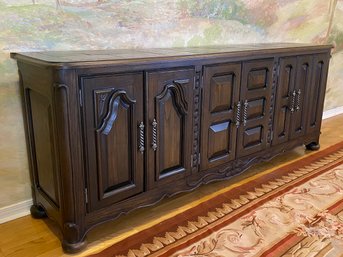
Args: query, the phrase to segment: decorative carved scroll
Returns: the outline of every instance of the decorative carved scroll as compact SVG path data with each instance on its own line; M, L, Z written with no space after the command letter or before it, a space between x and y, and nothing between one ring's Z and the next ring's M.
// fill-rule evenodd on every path
M170 91L174 96L174 102L180 114L185 115L187 114L188 106L187 102L186 102L183 90L181 84L175 81L171 84L167 84L161 93L155 98L160 101L164 98L166 97L169 92Z
M124 105L131 105L137 102L136 101L136 100L131 99L124 90L118 90L114 92L110 98L109 102L109 106L107 112L98 129L97 128L97 132L99 132L107 136L110 132L117 117L118 113L119 105L120 103Z

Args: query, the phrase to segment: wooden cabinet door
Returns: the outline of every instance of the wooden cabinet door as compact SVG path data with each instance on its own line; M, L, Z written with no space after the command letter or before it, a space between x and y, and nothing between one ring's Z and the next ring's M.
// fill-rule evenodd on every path
M241 71L241 63L233 63L231 64L213 66L208 66L204 68L203 81L203 97L201 135L201 169L204 170L230 161L235 159L236 139L237 128L235 124L235 107L238 102L239 94Z
M188 175L191 171L192 126L193 106L193 90L195 74L194 69L186 69L148 72L146 74L148 113L147 128L148 130L147 135L148 161L147 165L148 173L148 188L152 188L158 185L169 183L180 178Z
M90 77L81 77L81 86L83 101L83 120L85 132L85 142L86 156L85 160L87 173L89 209L92 210L107 206L137 194L143 191L143 157L138 148L137 130L139 129L139 125L143 120L143 74L137 72L136 74L116 75L105 75Z
M323 104L325 95L326 83L328 71L328 67L330 56L330 54L319 54L313 56L313 65L312 78L309 90L308 96L308 102L306 107L304 111L307 112L306 129L306 134L317 133L320 131L321 123L321 118L323 110Z
M290 109L294 97L292 94L293 90L294 92L297 69L297 57L288 57L286 58L281 58L279 66L280 71L276 93L274 117L273 139L272 144L275 145L285 142L289 140L290 125L292 120L290 115L295 111Z
M304 135L305 133L305 128L307 116L306 115L306 108L309 98L309 90L311 87L312 62L312 55L306 55L297 57L296 80L293 88L291 92L292 98L291 114L290 133L290 140Z
M273 67L274 59L263 59L265 60L248 61L243 63L241 89L240 88L241 110L242 119L238 130L237 149L237 157L245 156L261 150L265 149L267 145L267 141L269 117L271 102L271 96L273 79Z

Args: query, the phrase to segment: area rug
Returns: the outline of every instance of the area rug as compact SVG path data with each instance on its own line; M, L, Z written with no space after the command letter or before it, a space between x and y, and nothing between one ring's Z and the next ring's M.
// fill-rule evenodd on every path
M184 257L197 256L201 257L268 256L272 257L283 256L328 256L332 257L343 256L343 142L338 144L273 171L218 195L184 212L129 237L92 256L93 257Z

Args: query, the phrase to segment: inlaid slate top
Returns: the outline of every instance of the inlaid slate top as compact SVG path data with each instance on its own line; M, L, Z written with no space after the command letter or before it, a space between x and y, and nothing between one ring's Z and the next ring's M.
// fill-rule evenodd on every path
M79 66L90 65L95 62L103 62L108 64L121 62L154 61L161 59L182 58L195 59L205 57L209 55L227 56L248 55L262 53L280 53L288 51L293 51L320 50L324 50L332 48L332 45L318 45L308 44L286 43L267 43L263 44L246 44L219 46L214 46L175 48L133 49L97 50L63 51L26 52L18 53L11 53L12 58L24 61L31 62L54 66Z

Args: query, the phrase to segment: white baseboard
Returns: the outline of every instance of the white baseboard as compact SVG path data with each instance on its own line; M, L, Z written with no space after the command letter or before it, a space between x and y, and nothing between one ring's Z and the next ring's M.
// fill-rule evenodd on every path
M33 203L32 199L30 199L21 202L4 207L0 208L0 224L4 223L8 221L16 219L30 214L30 208Z
M328 110L323 113L323 119L325 119L341 114L343 114L343 106L335 108L334 109Z

